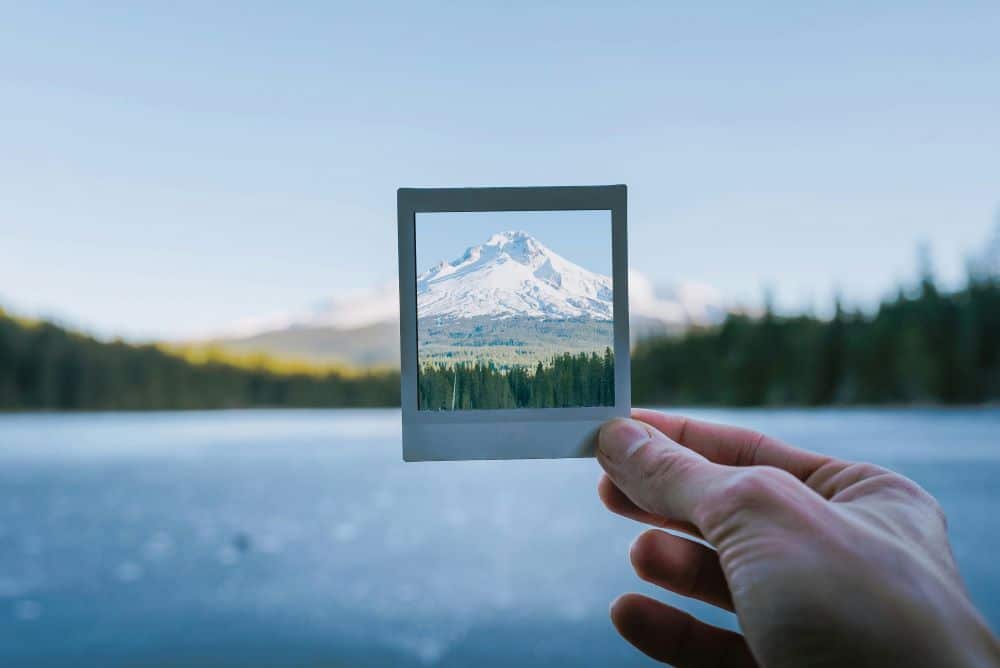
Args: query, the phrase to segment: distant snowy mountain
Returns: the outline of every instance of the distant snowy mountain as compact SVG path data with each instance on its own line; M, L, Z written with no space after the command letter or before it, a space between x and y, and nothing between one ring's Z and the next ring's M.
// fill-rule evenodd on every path
M417 277L417 310L419 318L453 319L486 316L497 318L523 317L551 319L582 319L610 320L613 316L613 292L610 278L587 270L562 257L522 230L494 234L485 243L468 248L462 257L448 263L442 261Z
M495 236L451 263L440 263L418 277L418 300L422 299L421 314L447 321L452 315L491 312L500 304L508 320L526 318L610 320L611 316L611 279L588 271L559 256L527 234L509 233ZM202 339L238 351L251 351L323 361L338 361L362 365L393 365L398 363L398 285L393 281L372 288L342 293L306 309L241 321L223 331ZM720 294L710 286L685 281L671 286L656 286L640 272L629 271L630 324L633 341L652 336L680 333L693 326L705 326L720 323L729 309ZM513 323L497 326L509 330Z
M397 282L393 281L375 287L345 292L336 296L326 299L307 309L242 320L221 331L214 332L212 338L235 339L290 329L302 329L327 328L335 330L355 330L383 323L393 323L397 321L399 311Z
M996 277L1000 277L1000 212L997 213L997 224L992 239L988 242L985 250L982 255L981 263L983 272L990 276Z
M688 281L666 287L654 285L645 275L636 271L629 271L629 282L630 333L633 341L663 334L678 334L694 326L709 326L722 323L729 309L720 292L709 285Z
M371 288L343 293L323 301L308 309L240 321L222 331L200 338L200 342L212 344L240 353L261 353L320 362L337 362L363 366L393 366L399 363L398 285L393 281Z

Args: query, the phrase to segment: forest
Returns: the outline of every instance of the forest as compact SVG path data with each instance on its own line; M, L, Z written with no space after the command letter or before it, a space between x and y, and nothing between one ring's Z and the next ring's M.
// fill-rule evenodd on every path
M745 406L916 404L972 404L1000 401L1000 279L995 275L971 275L964 288L949 292L940 290L928 275L915 289L901 290L870 313L838 307L831 318L780 315L768 310L757 318L732 313L717 327L690 330L678 337L645 340L636 346L631 360L633 401L637 405L722 405ZM99 341L52 324L20 320L0 311L0 410L194 409L198 408L399 406L398 372L307 369L261 362L238 364L209 357L201 361L155 346ZM571 355L557 358L549 365L503 373L481 365L462 366L455 394L456 373L433 368L421 374L421 392L432 409L465 408L476 405L521 406L598 405L612 401L609 365L603 357Z
M971 404L1000 400L1000 278L973 274L963 289L950 293L940 291L928 274L910 294L901 289L893 298L885 300L874 313L848 311L838 305L832 319L825 320L810 316L782 317L768 310L758 319L732 314L717 328L690 331L682 337L648 340L637 345L632 358L633 400L639 404L672 405L724 405L743 406L913 404Z
M420 410L446 410L601 406L614 405L614 356L610 348L606 348L602 356L597 353L566 353L552 357L548 363L539 362L534 368L516 365L502 370L492 362L469 362L454 364L426 364L418 372L418 404Z
M208 358L200 363L152 345L132 345L121 342L101 342L45 322L32 322L16 319L0 312L0 410L119 410L236 408L281 406L302 407L326 407L395 406L399 404L399 377L395 371L356 373L284 369L261 358L242 365Z

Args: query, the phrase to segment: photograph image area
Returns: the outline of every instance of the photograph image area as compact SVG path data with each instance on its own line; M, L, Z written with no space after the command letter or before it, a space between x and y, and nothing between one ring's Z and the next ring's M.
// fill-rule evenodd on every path
M427 411L614 406L615 397L611 211L540 211L417 213L415 217L417 283L418 407Z

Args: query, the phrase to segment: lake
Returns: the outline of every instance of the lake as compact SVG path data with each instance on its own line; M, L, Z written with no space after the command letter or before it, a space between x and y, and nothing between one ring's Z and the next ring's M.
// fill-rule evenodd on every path
M658 592L637 580L626 561L627 548L642 527L604 511L594 491L600 468L590 460L402 464L397 410L379 411L237 411L177 413L0 415L0 664L15 666L91 665L110 666L439 666L647 665L651 663L618 637L607 618L608 603L622 591ZM949 517L954 550L971 593L995 630L1000 626L1000 409L691 411L691 415L750 426L811 449L842 457L874 461L911 476L939 498ZM657 594L717 624L734 625L732 616L667 594Z

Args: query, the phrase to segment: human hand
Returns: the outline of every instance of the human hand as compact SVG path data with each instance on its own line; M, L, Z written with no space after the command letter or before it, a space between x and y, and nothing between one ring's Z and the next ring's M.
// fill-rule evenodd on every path
M801 450L754 432L636 409L631 420L613 420L601 428L596 457L606 473L599 483L599 494L608 509L632 519L703 539L716 549L675 534L653 529L639 535L629 554L638 576L671 591L736 612L743 635L703 623L680 610L639 594L624 594L612 604L611 619L623 637L652 658L680 666L1000 666L1000 645L968 598L951 553L943 513L934 498L909 479L874 465L843 461Z

